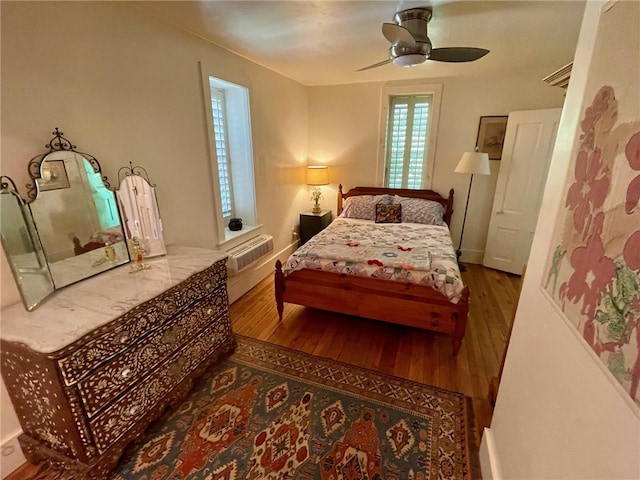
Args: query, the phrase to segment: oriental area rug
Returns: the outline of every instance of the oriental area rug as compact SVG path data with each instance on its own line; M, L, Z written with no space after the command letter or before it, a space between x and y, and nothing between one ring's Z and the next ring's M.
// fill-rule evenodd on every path
M237 335L238 349L216 365L199 381L189 398L150 426L145 436L128 447L119 464L111 473L110 480L233 480L237 479L270 480L365 480L417 480L472 479L480 477L474 436L471 399L460 394L386 375Z

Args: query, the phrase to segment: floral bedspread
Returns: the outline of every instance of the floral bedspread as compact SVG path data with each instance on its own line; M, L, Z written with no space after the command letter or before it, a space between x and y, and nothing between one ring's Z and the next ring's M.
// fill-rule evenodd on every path
M377 224L371 221L337 218L326 229L311 239L290 256L284 267L284 274L287 275L296 270L305 268L384 279L430 286L444 295L453 303L458 303L464 286L462 282L449 230L446 226L427 225L410 223L390 224Z
M307 256L323 258L334 260L342 260L354 263L364 263L382 267L403 268L409 270L420 270L427 271L431 269L431 258L429 249L423 247L405 246L399 243L384 244L380 245L349 241L342 244L334 244L319 243L310 248L307 252Z

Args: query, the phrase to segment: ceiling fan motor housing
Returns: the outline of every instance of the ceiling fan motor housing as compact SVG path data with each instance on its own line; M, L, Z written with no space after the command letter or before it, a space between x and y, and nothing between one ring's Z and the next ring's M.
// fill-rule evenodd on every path
M428 56L431 52L432 46L430 43L422 42L416 42L416 47L410 47L398 45L392 45L389 49L390 54L392 58L394 58L405 55L416 54Z
M405 10L398 12L394 15L394 21L399 25L409 30L416 41L417 42L431 43L427 35L427 26L432 17L432 10L429 6L422 8L414 8Z
M400 26L408 30L416 41L415 46L408 46L395 44L391 45L389 51L392 58L397 58L406 55L423 55L428 58L432 48L432 45L427 35L427 25L432 17L432 10L429 6L424 8L413 8L398 12L394 16L394 21Z

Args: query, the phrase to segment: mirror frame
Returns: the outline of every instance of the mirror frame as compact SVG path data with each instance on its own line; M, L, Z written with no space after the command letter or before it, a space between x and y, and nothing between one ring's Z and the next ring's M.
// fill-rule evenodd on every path
M32 203L37 198L39 191L37 180L41 180L41 165L48 155L57 152L69 152L77 154L85 158L91 165L95 173L100 174L103 183L107 189L112 190L109 182L106 176L102 175L101 166L95 157L87 153L76 150L77 147L63 137L64 133L59 131L55 126L55 130L51 133L55 136L44 146L50 150L46 152L38 155L29 160L28 171L31 181L26 184L27 191L28 203Z

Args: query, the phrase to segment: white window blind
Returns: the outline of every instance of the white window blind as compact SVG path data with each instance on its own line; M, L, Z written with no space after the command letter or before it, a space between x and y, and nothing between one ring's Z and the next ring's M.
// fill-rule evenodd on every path
M212 113L216 153L217 157L218 173L220 188L222 208L222 214L225 219L233 216L232 187L230 161L228 145L228 134L226 124L226 116L225 93L223 89L211 88Z
M422 188L427 156L428 147L427 143L433 95L428 94L422 95L406 95L389 97L389 113L387 123L387 133L385 155L385 186L392 188L401 188L418 189Z

